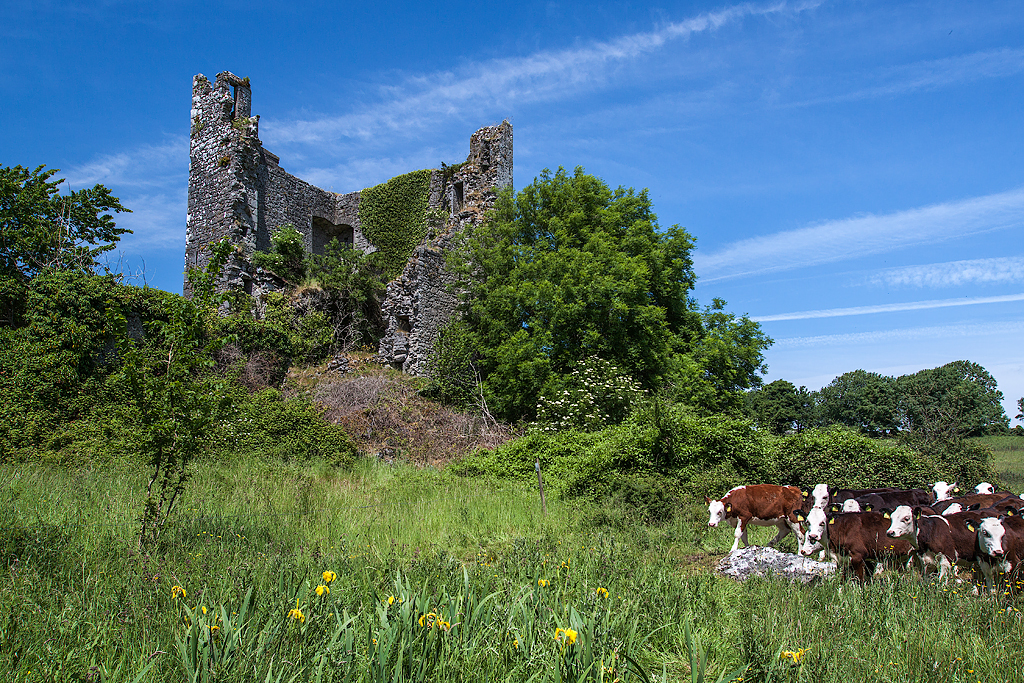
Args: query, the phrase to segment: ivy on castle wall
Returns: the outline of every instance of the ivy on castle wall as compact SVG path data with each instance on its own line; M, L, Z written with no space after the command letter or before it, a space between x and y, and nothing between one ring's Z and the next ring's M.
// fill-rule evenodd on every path
M428 207L431 170L420 170L395 177L386 182L361 191L359 215L363 233L378 249L378 263L384 270L387 281L393 279L400 274L415 248L425 237L427 232L426 213Z

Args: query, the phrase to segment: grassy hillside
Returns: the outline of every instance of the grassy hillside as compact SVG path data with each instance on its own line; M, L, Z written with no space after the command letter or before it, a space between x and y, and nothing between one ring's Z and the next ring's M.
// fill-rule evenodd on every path
M689 624L708 650L708 668L715 674L749 664L746 681L917 681L1016 680L1024 644L1016 597L968 596L965 586L941 587L894 573L866 587L832 581L811 588L764 580L736 583L707 570L732 544L729 532L708 529L702 501L686 500L664 525L607 527L597 506L549 499L546 517L533 487L459 478L426 468L362 459L350 473L324 466L260 464L241 460L200 466L158 547L140 556L135 550L136 518L142 499L145 473L128 465L78 470L21 464L0 466L0 553L9 570L0 587L0 669L17 681L124 680L181 680L201 669L199 680L391 681L397 665L400 680L574 680L592 659L588 681L626 676L627 653L658 680L680 680L690 669L684 629ZM798 664L781 654L806 649ZM561 628L580 634L571 646ZM240 632L232 629L242 615L249 621ZM336 580L325 584L324 571L335 572Z

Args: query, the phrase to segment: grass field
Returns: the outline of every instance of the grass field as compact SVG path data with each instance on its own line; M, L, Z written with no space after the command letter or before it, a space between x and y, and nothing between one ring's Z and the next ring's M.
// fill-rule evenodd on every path
M130 466L74 470L21 465L0 467L0 552L7 568L0 580L0 669L10 681L189 680L259 681L530 680L640 680L626 656L654 680L689 680L692 652L685 642L688 627L705 648L712 676L742 668L744 681L1011 681L1024 679L1017 666L1024 653L1024 634L1015 596L977 597L964 585L936 586L915 576L892 573L864 587L833 580L808 588L760 579L737 584L708 570L731 546L731 533L707 529L703 501L686 503L666 526L595 525L599 510L551 499L543 516L534 488L447 476L433 469L361 461L353 472L244 462L203 464L157 548L138 554L136 521L144 484L143 472Z
M985 444L993 451L995 468L1003 485L1010 490L1018 494L1024 493L1024 437L1016 436L989 436L976 439L980 442Z

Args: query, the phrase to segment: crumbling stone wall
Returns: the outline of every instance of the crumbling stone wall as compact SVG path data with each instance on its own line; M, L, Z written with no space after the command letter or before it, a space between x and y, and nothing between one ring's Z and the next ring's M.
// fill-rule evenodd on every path
M235 247L219 286L223 289L240 289L260 300L269 292L281 290L285 282L251 263L254 252L270 250L273 232L290 223L304 236L306 251L320 253L332 236L368 253L378 248L363 235L359 217L360 191L340 195L316 187L284 171L277 156L264 149L258 135L259 116L252 116L250 81L222 71L213 83L200 74L193 81L190 169L185 268L204 268L210 259L209 245L227 237ZM439 330L447 323L455 309L454 278L445 266L445 256L455 232L471 224L478 224L494 203L497 191L513 183L512 125L507 122L480 129L470 137L470 154L464 164L431 172L429 210L442 210L447 218L429 230L426 239L415 248L401 275L388 284L382 307L388 329L380 344L379 359L412 374L426 374L428 359Z

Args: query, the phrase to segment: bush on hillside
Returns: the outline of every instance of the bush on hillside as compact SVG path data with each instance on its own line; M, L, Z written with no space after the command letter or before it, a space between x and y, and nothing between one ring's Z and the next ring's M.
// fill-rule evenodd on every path
M623 478L666 486L666 495L719 496L733 486L754 483L784 484L809 487L822 482L841 487L896 486L906 488L926 486L939 479L976 482L982 473L991 473L989 452L983 447L956 450L942 455L919 451L895 440L874 440L851 429L835 426L782 437L755 430L749 421L718 414L701 417L685 407L652 401L621 424L598 432L569 431L554 433L535 431L488 451L479 451L448 468L453 474L486 475L530 481L535 477L534 461L540 462L546 485L559 496L600 501L621 494Z

